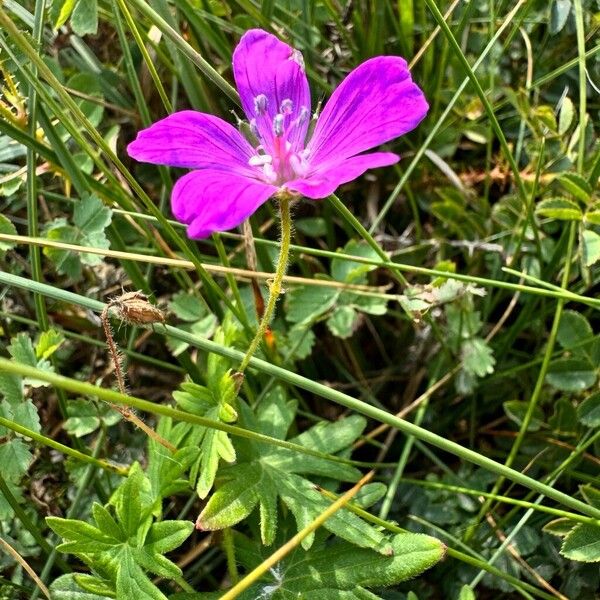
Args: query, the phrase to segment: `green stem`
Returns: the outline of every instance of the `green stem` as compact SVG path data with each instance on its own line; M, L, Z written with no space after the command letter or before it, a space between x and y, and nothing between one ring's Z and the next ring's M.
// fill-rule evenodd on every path
M415 439L414 436L408 436L404 445L395 471L388 486L388 489L384 498L382 504L379 514L380 518L387 519L395 498L398 486L400 482L411 453ZM426 398L424 402L420 405L414 421L415 425L420 426L428 408L429 398Z
M517 499L511 497L493 494L482 491L440 482L407 478L401 478L401 482L428 488L441 490L479 497L489 498L497 502L501 503L514 505L515 507L531 509L548 514L552 515L558 518L566 518L576 522L600 525L600 520L544 505L540 505L529 501Z
M486 46L473 66L467 74L448 103L442 114L433 126L427 137L419 147L400 180L386 201L369 229L370 233L375 232L395 202L412 173L431 144L436 138L440 129L453 110L455 106L469 82L471 75L485 60L506 28L513 23L513 29L518 30L519 21L515 20L516 15L524 2L520 0L506 16L501 26L496 32L494 36ZM449 31L445 22L438 10L441 20ZM493 128L493 123L490 119L490 123Z
M250 361L262 340L269 325L273 317L277 301L281 292L283 279L286 273L292 232L290 209L290 196L286 194L282 194L279 198L281 235L280 250L275 275L272 282L269 287L269 295L266 307L255 335L239 367L238 372L243 373L249 365Z
M284 381L393 427L404 433L423 441L546 496L571 509L600 520L600 510L567 494L554 489L537 480L445 438L341 392L265 361L253 357L250 364L265 373L275 376ZM11 373L42 380L80 395L94 396L113 403L126 405L149 413L167 416L177 420L193 423L227 432L233 435L248 438L337 462L356 465L356 461L349 461L340 457L328 455L302 446L231 425L122 394L113 390L106 389L0 357L0 371ZM171 326L162 326L169 334L205 350L236 360L240 359L241 353L234 349L221 346L213 342L181 331Z
M585 152L585 132L587 120L586 112L587 86L585 54L585 35L583 17L583 10L581 0L575 0L574 4L576 29L578 51L579 83L579 133L577 163L577 171L583 176Z
M36 166L37 156L34 148L28 146L27 153L27 199L28 235L34 237L38 236L38 211ZM28 87L29 102L28 121L28 133L35 138L37 129L37 95L34 86L30 83ZM43 29L43 18L46 0L40 0L36 3L33 32L33 38L36 48L40 47ZM44 296L34 293L36 316L42 331L47 330L49 326ZM36 281L42 281L42 268L40 248L31 247L29 252L32 276ZM32 70L33 74L37 75L37 69L33 65Z
M513 175L516 185L518 195L523 205L527 208L528 200L527 193L519 168L489 100L479 81L455 37L436 4L433 0L424 0L438 25L445 35L458 60L462 65L478 96L488 117L491 126L499 142L502 151L508 163ZM515 6L520 7L525 3L521 0Z
M0 357L0 372L8 372L46 381L57 387L82 396L94 397L111 404L127 406L151 414L164 416L172 419L222 431L234 436L250 439L258 443L270 444L291 451L342 464L358 467L389 467L391 463L376 463L357 461L311 449L295 443L279 439L243 428L175 409L168 406L151 402L113 390L99 387L89 383L76 380L48 371L44 371L16 361ZM96 459L26 428L0 416L0 425L73 457L77 459L123 475L127 475L127 469L100 459ZM236 355L234 359L239 357L241 353L234 351Z
M441 449L548 497L573 510L595 518L600 518L600 510L538 481L459 444L337 390L261 359L252 358L249 364L265 374L273 376L280 380L393 427L406 434ZM0 359L0 371L12 372L43 380L80 394L102 397L108 401L128 405L143 411L170 416L176 419L195 423L245 437L262 438L268 443L312 454L307 448L236 427L173 409L169 407L137 399L45 371L4 359ZM22 288L31 292L40 291L52 298L86 307L100 313L105 306L102 302L59 288L54 287L0 271L0 283ZM243 357L241 352L168 325L155 325L155 331L186 342L194 347L229 358L234 361L241 361ZM340 457L327 456L330 461L347 462Z
M556 339L565 302L562 298L558 300L550 333L548 339L538 377L525 414L515 441L505 462L505 467L511 468L524 440L538 403L554 351ZM569 236L564 269L560 288L566 289L569 281L571 262L576 232L575 223L570 224ZM490 497L483 504L474 523L467 531L465 538L466 541L472 536L478 523L489 510L493 502ZM505 477L499 477L492 490L491 494L497 494L504 482Z
M49 447L75 459L95 466L122 476L126 476L128 471L128 467L119 466L102 459L98 459L70 447L62 444L42 434L36 432L20 425L10 420L0 416L0 425L14 432L31 439L41 444ZM17 366L19 363L13 362Z
M239 580L239 575L237 567L235 552L235 546L233 538L233 533L232 529L228 527L223 530L223 548L224 548L227 560L227 566L230 580L232 585L236 585Z

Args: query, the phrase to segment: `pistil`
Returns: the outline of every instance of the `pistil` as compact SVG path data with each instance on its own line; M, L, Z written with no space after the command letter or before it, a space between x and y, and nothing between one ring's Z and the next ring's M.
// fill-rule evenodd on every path
M256 117L250 121L251 132L262 142L256 149L256 154L249 159L249 165L260 169L262 179L272 184L281 185L307 173L308 167L304 151L303 126L309 118L309 111L306 107L302 106L294 119L294 104L292 100L287 98L280 102L279 111L271 120L268 113L268 97L264 94L258 94L254 99L254 106Z

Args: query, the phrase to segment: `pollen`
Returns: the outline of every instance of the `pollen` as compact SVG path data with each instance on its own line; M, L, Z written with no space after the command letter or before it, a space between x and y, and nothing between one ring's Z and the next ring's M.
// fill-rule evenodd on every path
M261 115L265 113L267 109L268 104L268 100L265 94L258 94L254 99L254 107L256 115Z
M290 115L293 111L293 104L292 100L288 98L289 99L284 99L281 103L280 108L280 112L285 115Z
M284 133L284 115L280 113L275 115L273 122L273 129L274 135L278 137L282 137Z

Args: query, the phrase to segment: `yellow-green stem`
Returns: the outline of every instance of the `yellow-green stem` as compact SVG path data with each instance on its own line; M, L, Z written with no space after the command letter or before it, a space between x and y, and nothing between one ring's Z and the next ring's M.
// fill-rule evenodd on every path
M233 533L232 529L228 527L223 530L223 545L227 560L227 566L230 579L232 585L236 585L239 580L239 575L237 567L235 552L235 546L233 538Z
M286 194L282 194L279 198L281 235L280 250L275 275L269 287L269 297L262 317L255 335L239 367L238 372L243 373L248 366L249 362L260 344L273 317L277 301L282 289L282 284L287 268L288 259L292 230L291 224L290 203L291 197Z

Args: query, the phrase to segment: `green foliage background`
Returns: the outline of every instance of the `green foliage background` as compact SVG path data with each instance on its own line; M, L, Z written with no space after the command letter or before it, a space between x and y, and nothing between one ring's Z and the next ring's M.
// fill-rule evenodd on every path
M4 0L0 5L0 250L0 595L8 599L50 596L60 600L119 598L185 599L218 598L313 521L371 468L375 475L350 504L334 514L264 575L250 578L239 598L383 599L561 598L593 600L600 589L599 374L600 151L598 124L600 113L600 3L596 0L231 0ZM279 248L276 205L270 202L251 218L258 273L254 282L240 231L193 243L169 213L169 193L179 171L132 162L123 150L137 130L175 110L192 107L233 121L240 112L230 70L231 53L244 31L255 26L271 31L303 51L315 103L326 99L345 74L370 56L395 53L406 57L432 108L418 130L388 146L404 157L397 166L369 173L322 202L303 201L294 208L294 242L286 288L270 330L238 393L235 372L257 325L255 294L265 296ZM166 322L146 327L112 320L129 389L118 393L99 313L121 290L141 290L166 311ZM136 411L155 432L151 439L120 416L114 404Z

